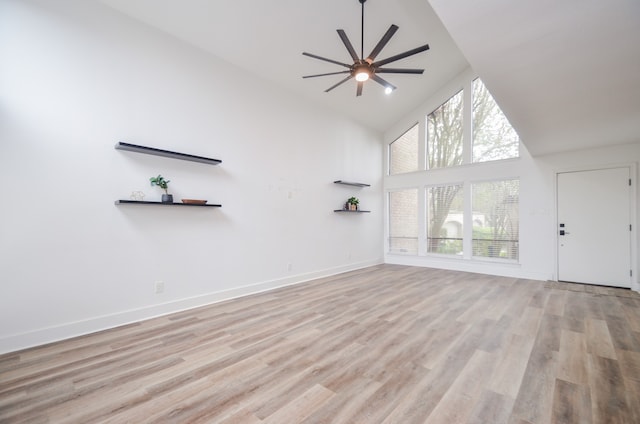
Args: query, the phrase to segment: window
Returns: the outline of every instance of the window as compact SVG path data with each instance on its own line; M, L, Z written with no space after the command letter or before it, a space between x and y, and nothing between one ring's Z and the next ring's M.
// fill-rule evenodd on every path
M486 259L495 262L515 262L519 260L519 185L517 163L495 165L491 162L519 157L520 138L517 134L482 81L468 77L460 77L460 89L437 108L425 110L421 121L388 146L390 185L395 191L388 193L388 253L401 253L411 255L438 255L437 261L446 260L445 255L463 260ZM408 172L412 175L397 177L393 176Z
M462 185L449 185L432 187L427 189L427 216L428 220L427 231L427 251L431 253L462 255L463 251L463 222L464 220L463 189Z
M418 189L412 189L408 190L389 192L389 252L417 254L418 250Z
M505 159L514 158L519 156L519 137L481 80L477 79L473 81L473 121L472 125L473 139L473 146L472 150L473 162L482 162Z
M463 164L463 91L460 91L441 106L427 116L427 155L428 169L432 169L448 167Z
M389 145L389 174L392 175L410 172L417 171L419 166L419 125L418 123Z
M472 184L473 236L473 256L482 257L510 259L517 260L519 253L519 215L518 211L519 199L519 179L477 183Z

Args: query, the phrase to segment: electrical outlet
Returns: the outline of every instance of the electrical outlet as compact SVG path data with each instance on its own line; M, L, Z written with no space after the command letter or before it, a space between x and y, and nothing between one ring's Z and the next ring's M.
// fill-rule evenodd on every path
M292 271L292 264L290 263L287 264L287 269L288 271Z
M156 281L155 284L155 292L156 294L160 294L164 292L164 290L165 286L163 281Z

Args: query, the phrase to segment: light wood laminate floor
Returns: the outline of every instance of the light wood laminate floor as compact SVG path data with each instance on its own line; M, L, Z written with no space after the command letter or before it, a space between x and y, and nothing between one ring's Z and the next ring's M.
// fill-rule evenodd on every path
M513 423L640 423L640 296L628 290L525 280L404 266L382 265L162 317L74 339L0 356L0 422L5 423L398 423Z

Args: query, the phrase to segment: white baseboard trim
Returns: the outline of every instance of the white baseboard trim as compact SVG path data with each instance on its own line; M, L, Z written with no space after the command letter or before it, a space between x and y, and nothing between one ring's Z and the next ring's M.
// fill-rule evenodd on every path
M382 264L384 260L380 259L376 260L366 261L262 282L198 296L116 313L102 316L93 317L88 319L40 329L29 332L11 335L0 338L0 354L12 352L93 333L153 318L178 312L219 302L301 283L342 273Z
M430 258L405 255L387 254L385 257L385 263L391 264L412 266L427 267L457 271L468 272L491 275L524 279L547 281L552 279L551 275L546 274L539 272L528 272L522 269L522 265L515 263L503 263L488 261L451 259L445 258Z

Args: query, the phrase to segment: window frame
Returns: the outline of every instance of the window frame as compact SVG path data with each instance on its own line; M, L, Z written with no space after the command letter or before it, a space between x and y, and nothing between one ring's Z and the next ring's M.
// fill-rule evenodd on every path
M466 106L470 103L467 94L469 91L467 87L463 86L447 99L424 116L424 127L425 163L423 169L429 171L452 168L464 165L468 163L467 152L466 116L467 114ZM429 117L441 108L443 107L455 97L459 95L461 93L462 111L462 120L461 124L462 128L461 140L460 141L462 145L461 159L461 163L457 164L431 168L429 165L430 161L430 153L429 148L430 144L429 135Z
M420 171L423 165L421 163L421 135L421 128L420 121L417 121L412 124L408 128L392 141L387 145L387 175L392 176L401 175ZM403 172L395 173L391 174L392 154L392 144L398 141L404 137L408 133L415 129L413 128L417 128L418 133L417 140L418 145L417 160L417 166L415 170Z
M488 179L475 180L469 181L469 189L470 201L469 208L470 212L469 221L469 227L470 235L469 239L470 249L469 254L471 259L475 261L491 262L495 263L516 264L520 264L520 224L521 218L520 197L521 179L518 175L517 177L504 177ZM518 221L518 239L515 240L518 250L517 258L506 258L487 256L478 256L474 255L473 244L473 202L474 200L473 185L477 184L494 183L499 182L514 181L518 181L518 209L517 213Z
M522 256L521 241L518 240L518 259L494 258L473 255L473 219L471 185L481 182L509 180L515 179L522 181L518 163L522 157L522 141L518 140L518 157L480 162L472 162L472 135L473 105L472 98L473 82L479 77L469 71L463 74L433 97L426 102L422 108L415 111L412 116L419 114L419 149L421 165L418 172L398 174L390 174L390 150L389 145L399 138L388 133L386 166L387 174L384 178L386 208L384 249L385 255L417 258L423 260L472 263L493 263L498 266L519 266ZM430 186L462 185L463 195L463 255L454 255L428 252L428 190ZM454 166L441 168L428 169L427 135L428 115L447 102L463 90L463 164ZM420 188L418 192L418 221L419 229L418 252L412 253L389 251L389 228L390 214L388 193L416 188ZM415 121L409 118L397 126L398 133L404 134L415 127ZM522 209L520 201L518 207L518 231L520 236Z
M425 206L424 222L425 228L424 234L425 244L424 252L426 256L432 256L455 259L463 259L466 255L465 243L467 223L466 222L466 197L467 185L464 181L455 182L438 184L431 184L424 186ZM461 254L453 254L434 252L429 252L429 222L430 218L429 211L429 189L436 187L444 187L447 186L460 186L462 193L462 235L461 239L462 243L462 250Z
M385 252L396 255L411 256L419 256L421 249L421 231L420 218L421 214L420 205L420 187L404 187L402 188L394 189L386 191L386 211L387 219L385 220L387 229L386 234ZM415 190L416 192L416 232L415 236L416 244L416 248L415 253L411 252L405 252L393 250L391 248L391 193Z
M519 159L521 155L521 138L498 104L495 99L479 76L470 80L469 100L470 113L469 120L469 131L470 129L468 148L468 153L467 157L469 161L468 164L479 164L504 161L507 160ZM475 85L476 81L480 81L487 92L500 111L505 120L508 122L512 130L518 138L517 143L516 156L504 158L493 159L480 161L476 161L474 157L475 138L474 119L475 111L473 107Z

